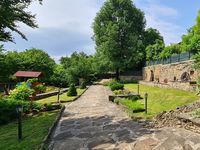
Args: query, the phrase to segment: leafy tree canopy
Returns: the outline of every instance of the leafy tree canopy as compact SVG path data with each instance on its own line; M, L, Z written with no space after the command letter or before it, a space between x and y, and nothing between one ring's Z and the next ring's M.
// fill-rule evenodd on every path
M152 45L147 46L146 51L146 57L147 61L154 60L156 60L160 58L160 55L162 51L163 51L165 47L164 42L160 40L156 40L156 43Z
M144 36L144 44L147 48L148 45L151 45L156 44L156 40L159 40L164 42L163 37L163 35L162 37L160 33L157 29L149 28L147 29L146 30Z
M32 0L1 0L0 3L0 41L5 42L9 41L13 41L13 37L12 36L11 31L13 31L19 34L24 39L26 39L26 37L19 29L18 23L22 23L28 25L29 27L36 28L37 26L36 22L35 21L35 14L34 16L31 12L27 11L28 6L34 1ZM40 2L43 0L37 0Z
M94 36L93 38L96 43L96 47L97 53L99 53L105 57L116 71L117 79L119 76L119 71L122 70L129 65L137 65L144 57L144 49L142 39L145 29L145 22L144 13L140 10L135 7L131 0L107 0L104 4L100 11L97 15L95 19L93 24Z

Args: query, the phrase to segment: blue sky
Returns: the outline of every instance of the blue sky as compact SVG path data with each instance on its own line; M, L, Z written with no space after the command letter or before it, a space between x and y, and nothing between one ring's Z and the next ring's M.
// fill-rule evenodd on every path
M61 56L69 55L75 51L83 51L88 54L92 54L95 53L95 44L91 38L93 34L92 28L91 28L93 20L96 14L99 10L103 4L104 0L59 0L59 2L52 0L44 0L43 5L38 5L38 3L33 3L29 9L32 12L37 15L36 17L39 28L35 29L30 28L22 24L19 24L21 31L28 37L28 41L23 40L20 36L14 34L16 44L9 42L4 44L5 49L10 50L24 51L25 49L34 48L32 47L42 49L49 53L57 62ZM152 27L158 29L164 37L165 43L167 44L180 42L182 35L185 34L188 28L195 24L195 20L197 13L200 8L200 1L196 0L134 0L135 5L143 11L145 12L145 16L147 21L147 27Z

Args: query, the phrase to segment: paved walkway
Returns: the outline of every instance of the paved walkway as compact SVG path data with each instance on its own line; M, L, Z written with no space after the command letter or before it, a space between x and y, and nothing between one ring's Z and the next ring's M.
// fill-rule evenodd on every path
M78 100L66 106L66 108L60 121L57 127L52 140L50 144L49 149L58 150L77 150L100 149L114 149L147 150L152 149L169 150L178 149L190 150L193 146L196 150L199 145L200 141L200 136L188 131L183 130L179 129L163 129L160 131L155 131L148 129L143 128L143 126L137 122L133 121L119 108L115 105L109 102L107 98L106 93L105 87L99 85L95 85L90 87Z

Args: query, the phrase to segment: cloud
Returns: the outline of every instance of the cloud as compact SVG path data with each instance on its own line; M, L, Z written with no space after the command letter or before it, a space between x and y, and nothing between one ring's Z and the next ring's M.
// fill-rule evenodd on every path
M162 4L157 0L136 0L135 2L138 7L143 11L144 11L147 22L147 27L152 27L158 29L160 32L164 37L165 43L168 45L172 43L175 43L180 42L182 34L183 34L185 30L180 26L176 24L176 19L178 19L179 15L180 15L178 11L178 10L175 9L164 5Z
M95 53L94 42L91 38L93 35L92 26L93 20L100 7L102 3L97 0L61 0L58 2L51 0L47 1L43 1L43 5L39 5L38 2L34 2L29 9L32 13L36 13L36 17L37 23L40 27L37 29L33 29L22 24L20 24L20 29L27 37L29 41L22 40L21 37L14 33L15 40L17 44L10 43L6 43L5 47L9 49L16 49L20 51L34 47L46 50L53 57L57 59L61 56L65 55L69 55L75 51L83 51L86 53L91 54Z

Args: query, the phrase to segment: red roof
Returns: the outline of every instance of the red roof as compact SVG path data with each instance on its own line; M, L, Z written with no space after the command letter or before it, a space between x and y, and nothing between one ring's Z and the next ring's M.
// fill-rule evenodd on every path
M42 73L43 72L39 72L25 71L19 71L15 73L14 76L17 77L35 77L35 78L39 77Z

